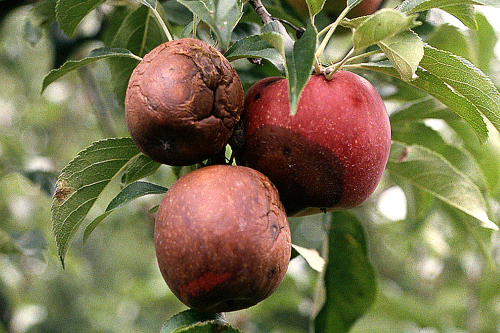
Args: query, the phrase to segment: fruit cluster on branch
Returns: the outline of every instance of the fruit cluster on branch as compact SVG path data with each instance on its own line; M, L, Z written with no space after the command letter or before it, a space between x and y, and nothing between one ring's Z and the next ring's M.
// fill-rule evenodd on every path
M290 114L287 78L271 77L257 82L245 95L238 75L229 62L218 50L199 40L184 38L164 43L147 54L135 69L129 80L125 102L126 122L133 141L145 155L160 163L177 166L198 164L202 167L183 176L168 190L160 205L155 224L155 245L160 271L174 294L187 306L206 312L234 311L254 305L269 296L281 282L287 269L291 251L291 240L287 217L355 207L365 201L375 189L385 168L390 148L390 126L384 103L373 86L365 78L351 72L339 71L329 81L322 75L311 75L302 93L295 116ZM237 165L219 164L206 166L201 162L223 154L229 142L240 144L233 147Z

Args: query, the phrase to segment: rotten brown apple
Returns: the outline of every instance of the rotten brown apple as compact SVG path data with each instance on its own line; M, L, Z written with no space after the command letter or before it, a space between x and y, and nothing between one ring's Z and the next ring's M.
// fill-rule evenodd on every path
M146 55L134 70L130 78L125 99L125 112L128 129L133 141L145 155L158 162L170 165L188 165L198 163L209 158L223 149L231 136L243 110L243 87L236 72L228 60L217 50L201 40L185 38L161 44Z
M266 176L248 167L225 165L213 165L190 172L182 177L168 190L159 207L154 229L156 253L161 274L174 294L186 305L199 311L214 312L234 311L252 306L269 296L278 286L286 273L291 252L291 236L285 212L276 189Z

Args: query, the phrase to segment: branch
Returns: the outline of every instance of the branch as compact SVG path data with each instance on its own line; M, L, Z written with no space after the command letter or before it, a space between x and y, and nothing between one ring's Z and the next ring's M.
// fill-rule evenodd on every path
M249 0L250 4L257 14L261 19L264 25L265 24L266 24L272 21L273 21L273 19L271 15L264 6L261 1L262 0Z

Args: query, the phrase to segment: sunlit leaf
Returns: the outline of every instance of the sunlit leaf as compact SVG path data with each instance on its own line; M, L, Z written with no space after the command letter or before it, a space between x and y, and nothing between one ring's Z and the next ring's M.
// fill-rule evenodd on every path
M317 251L318 250L305 248L294 244L292 244L292 248L301 256L304 258L311 268L319 272L323 271L325 265L325 261Z
M378 42L379 46L391 62L396 70L400 73L401 77L404 81L409 81L413 79L419 64L424 54L424 46L422 41L419 36L410 30L407 30Z
M391 173L398 176L425 191L474 218L480 226L492 229L498 229L495 223L490 220L487 214L487 208L484 196L480 188L468 177L462 172L456 168L442 156L428 149L418 145L406 145L399 142L393 141L387 169Z
M357 319L361 317L374 302L376 293L376 276L375 271L367 256L367 246L363 229L361 223L355 215L349 211L331 212L332 221L328 237L328 257L324 275L325 299L324 304L314 320L314 333L329 333L333 332L340 333L348 332Z
M79 227L98 197L107 185L128 162L141 153L130 138L104 140L96 142L78 154L62 171L56 183L56 188L51 207L52 225L60 258L63 264L70 243Z
M402 12L391 9L382 9L371 15L360 24L355 30L353 36L353 45L355 50L360 50L377 43L387 38L395 35L416 25L415 18L414 16L408 16Z
M105 0L58 0L56 7L56 14L59 27L68 37L73 37L76 31L78 25L86 15L90 13L94 9L101 4L105 2Z

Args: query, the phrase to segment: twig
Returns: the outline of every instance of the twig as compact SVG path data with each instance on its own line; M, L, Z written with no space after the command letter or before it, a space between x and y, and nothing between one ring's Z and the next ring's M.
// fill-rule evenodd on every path
M266 24L273 21L273 19L271 15L264 6L261 1L262 0L249 0L249 2L252 7L260 18L263 23Z

